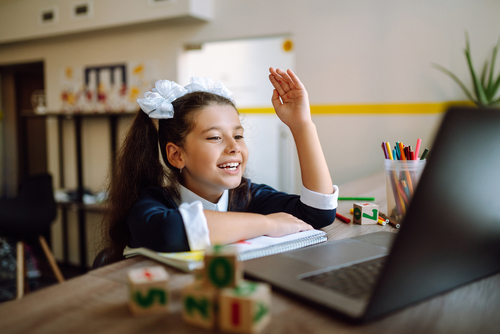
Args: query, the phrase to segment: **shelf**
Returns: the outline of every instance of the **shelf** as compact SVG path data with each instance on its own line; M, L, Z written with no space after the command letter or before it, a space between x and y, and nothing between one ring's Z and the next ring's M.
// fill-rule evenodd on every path
M45 113L41 113L37 114L30 110L21 111L21 117L32 118L39 118L51 116L59 117L63 117L67 119L72 119L76 117L84 117L82 118L91 117L99 117L120 116L135 116L138 111L130 112L120 111L100 112L90 113L84 112L70 113L51 111Z
M104 204L87 204L76 201L70 201L66 202L57 202L57 205L72 210L72 211L83 210L87 212L92 212L101 213L105 211L105 209Z
M123 112L91 113L73 113L73 114L50 111L42 114L36 114L31 110L27 110L21 113L21 117L34 118L50 117L55 116L58 122L58 141L59 163L59 187L64 188L65 184L64 155L63 155L65 142L63 128L63 121L71 121L74 125L74 129L75 145L74 149L76 161L77 193L76 200L68 202L58 202L62 215L62 224L63 252L64 262L67 262L69 257L68 242L69 238L68 231L68 210L76 212L78 225L80 266L83 272L88 271L87 262L86 213L90 212L99 213L103 213L105 208L103 204L86 204L82 201L85 187L83 177L82 127L83 119L98 117L107 118L109 122L111 157L111 164L113 165L116 154L117 140L117 124L119 118L133 116L137 113Z

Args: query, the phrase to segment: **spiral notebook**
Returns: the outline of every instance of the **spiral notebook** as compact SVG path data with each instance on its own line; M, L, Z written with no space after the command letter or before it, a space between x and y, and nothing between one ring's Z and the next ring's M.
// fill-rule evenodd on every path
M309 230L275 238L275 237L262 236L245 240L232 244L237 248L239 261L243 261L289 251L320 243L327 241L327 237L326 233L320 230ZM127 258L139 255L142 255L177 268L187 272L203 266L204 251L199 251L167 253L156 252L147 248L134 248L126 247L123 254Z

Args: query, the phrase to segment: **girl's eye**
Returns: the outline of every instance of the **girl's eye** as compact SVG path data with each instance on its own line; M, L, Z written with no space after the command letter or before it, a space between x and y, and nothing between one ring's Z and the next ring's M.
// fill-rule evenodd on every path
M219 140L222 138L218 136L215 136L207 138L209 140Z
M243 135L236 135L235 138L236 140L240 140L244 139Z

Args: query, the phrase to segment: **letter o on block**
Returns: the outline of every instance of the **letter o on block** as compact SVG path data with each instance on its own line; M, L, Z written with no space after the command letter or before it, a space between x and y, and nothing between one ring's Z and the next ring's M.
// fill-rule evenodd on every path
M205 262L204 273L205 278L209 284L218 289L232 287L236 287L242 279L243 273L242 267L240 261L238 261L237 252L236 248L229 246L216 246L210 247L205 251Z
M217 257L211 261L208 269L208 273L210 281L218 288L225 287L230 285L234 278L234 272L235 268L234 267L227 258L223 257Z

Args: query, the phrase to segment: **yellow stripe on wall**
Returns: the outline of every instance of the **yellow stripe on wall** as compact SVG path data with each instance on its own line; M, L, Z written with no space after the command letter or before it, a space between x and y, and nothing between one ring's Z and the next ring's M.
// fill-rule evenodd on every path
M349 105L311 105L311 113L319 115L324 114L433 114L445 112L451 105L470 106L473 104L468 101L450 101L448 102L425 103L387 104L371 104ZM266 108L244 108L238 109L242 113L274 113L274 110L271 106Z

